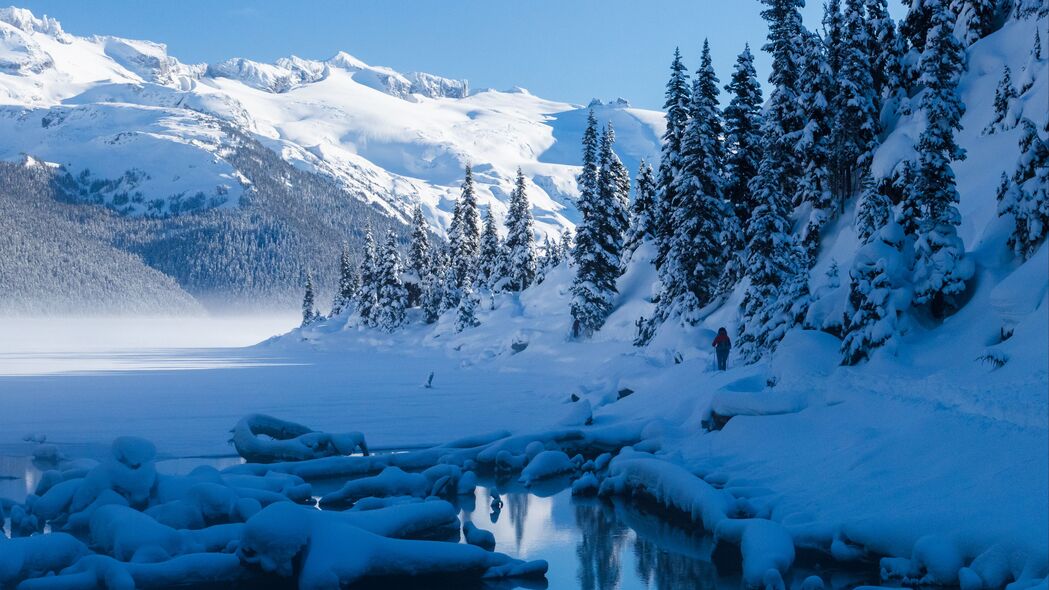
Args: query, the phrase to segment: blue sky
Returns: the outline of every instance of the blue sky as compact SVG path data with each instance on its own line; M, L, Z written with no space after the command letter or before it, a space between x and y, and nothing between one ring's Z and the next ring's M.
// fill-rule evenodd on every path
M621 96L642 107L659 108L673 48L679 44L690 69L695 69L703 39L709 36L716 70L723 83L728 80L735 57L748 41L756 51L759 76L766 77L769 60L757 50L764 41L765 29L758 0L324 0L261 0L250 2L211 0L148 1L138 0L25 0L18 5L58 18L68 32L79 35L106 34L167 43L170 53L185 62L214 62L234 56L268 62L292 54L322 60L342 49L371 64L389 66L400 71L420 71L469 80L472 88L522 86L545 98L585 103L595 96L605 100ZM804 14L808 27L818 27L822 2L810 0ZM889 0L897 17L902 13L899 0Z

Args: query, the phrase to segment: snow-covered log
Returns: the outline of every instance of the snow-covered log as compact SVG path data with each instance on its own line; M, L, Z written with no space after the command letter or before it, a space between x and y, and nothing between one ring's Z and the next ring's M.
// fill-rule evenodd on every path
M239 455L247 461L257 463L268 463L282 461L299 461L334 456L350 455L359 450L366 457L369 453L363 434L356 432L333 434L315 431L303 425L260 414L252 414L241 419L234 428L232 441Z

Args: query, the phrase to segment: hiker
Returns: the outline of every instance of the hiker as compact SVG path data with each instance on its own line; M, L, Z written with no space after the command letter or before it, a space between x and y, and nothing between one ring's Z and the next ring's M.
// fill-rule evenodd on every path
M720 371L726 370L728 357L731 346L731 341L725 327L721 327L716 337L712 343L716 353L718 369Z

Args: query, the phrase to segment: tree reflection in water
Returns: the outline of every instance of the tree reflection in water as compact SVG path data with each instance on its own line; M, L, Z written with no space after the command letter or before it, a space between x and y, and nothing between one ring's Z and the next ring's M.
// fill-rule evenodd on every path
M574 506L577 526L582 534L576 550L579 563L578 576L581 590L601 590L615 588L619 585L621 571L620 553L629 533L628 529L617 522L614 514L607 506L595 501L577 501Z

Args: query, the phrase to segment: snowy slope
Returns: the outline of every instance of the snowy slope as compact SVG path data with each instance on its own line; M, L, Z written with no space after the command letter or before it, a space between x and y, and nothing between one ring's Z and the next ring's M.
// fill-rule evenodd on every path
M249 186L225 155L229 140L218 122L230 123L250 132L295 165L334 178L348 190L404 220L417 201L439 232L447 226L465 163L475 165L482 205L492 205L498 219L504 215L516 168L521 167L531 181L530 196L539 231L548 234L572 225L577 216L572 202L585 107L538 98L523 90L469 92L468 83L423 73L403 73L369 65L343 52L324 62L289 57L268 65L237 57L217 64L186 65L169 55L161 44L108 37L78 37L65 33L58 22L14 7L0 12L0 159L15 160L26 154L61 164L86 184L107 184L93 199L125 214L160 216L194 210L235 206ZM623 100L594 105L599 115L616 125L620 152L633 170L641 157L655 158L663 121L660 113L631 108Z

